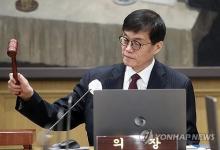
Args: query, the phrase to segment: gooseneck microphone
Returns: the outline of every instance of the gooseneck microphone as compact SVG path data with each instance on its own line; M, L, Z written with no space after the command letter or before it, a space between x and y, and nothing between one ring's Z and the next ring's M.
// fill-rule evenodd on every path
M9 42L7 52L7 54L10 58L11 56L12 68L13 76L16 81L16 84L19 85L19 83L17 75L17 68L16 57L18 45L18 41L15 39L11 39Z
M48 137L48 136L54 127L68 114L69 114L68 117L68 122L67 120L68 125L67 126L67 130L70 130L71 115L70 113L73 108L89 93L94 94L94 91L97 90L102 90L102 86L101 82L97 79L96 79L92 81L91 81L88 86L88 89L76 102L70 107L69 108L63 115L59 117L57 121L48 129L46 133L46 137ZM68 100L68 105L70 102L71 100L72 102L72 96L70 96ZM43 145L46 147L48 147L48 145ZM56 144L55 144L56 146L58 145Z
M78 99L70 108L71 109L69 109L55 122L48 130L47 134L49 134L54 127L69 113L83 98L92 90L90 88L86 93L82 94L84 95Z

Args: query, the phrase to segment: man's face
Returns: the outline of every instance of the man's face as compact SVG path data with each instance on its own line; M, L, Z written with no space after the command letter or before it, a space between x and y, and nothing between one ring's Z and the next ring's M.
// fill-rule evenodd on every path
M157 43L154 45L152 45L148 32L141 32L135 33L131 31L124 31L122 37L123 35L123 37L121 41L129 44L123 44L121 45L122 51L122 55L123 63L128 66L132 67L136 72L138 72L142 70L146 67L151 63L154 56L154 55L158 53L162 47L163 43L162 41ZM137 48L140 47L140 49ZM140 46L137 45L139 44Z

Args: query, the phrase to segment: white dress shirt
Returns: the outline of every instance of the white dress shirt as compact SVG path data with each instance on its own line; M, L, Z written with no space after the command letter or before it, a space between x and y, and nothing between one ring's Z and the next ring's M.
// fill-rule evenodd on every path
M154 58L150 65L141 71L139 72L138 73L134 71L131 67L127 66L126 67L124 78L123 87L124 90L127 90L131 81L131 76L136 73L141 77L138 81L137 79L137 85L138 89L145 90L143 89L147 89L148 84L151 72L155 62L155 60Z

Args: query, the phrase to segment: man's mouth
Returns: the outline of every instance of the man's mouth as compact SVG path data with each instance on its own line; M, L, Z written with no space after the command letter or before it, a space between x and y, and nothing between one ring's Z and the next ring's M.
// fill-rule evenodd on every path
M134 58L124 55L122 56L129 59L134 59Z

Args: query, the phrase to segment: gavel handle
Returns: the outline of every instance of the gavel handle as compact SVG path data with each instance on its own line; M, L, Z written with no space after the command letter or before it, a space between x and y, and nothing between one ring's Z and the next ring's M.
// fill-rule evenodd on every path
M20 84L18 79L17 72L17 67L16 58L17 57L13 56L11 58L12 63L12 67L13 77L16 81L16 84L19 85Z

